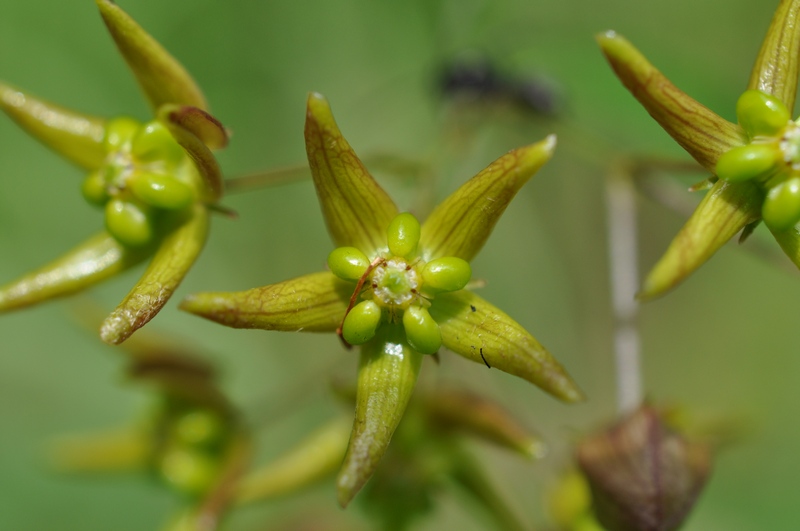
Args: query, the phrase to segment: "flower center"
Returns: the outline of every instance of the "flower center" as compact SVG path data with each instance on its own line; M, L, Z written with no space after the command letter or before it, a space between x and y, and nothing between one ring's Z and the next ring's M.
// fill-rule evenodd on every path
M390 307L398 306L404 309L411 303L417 294L420 282L418 273L411 265L404 260L395 258L384 263L374 269L371 280L375 301L384 306Z

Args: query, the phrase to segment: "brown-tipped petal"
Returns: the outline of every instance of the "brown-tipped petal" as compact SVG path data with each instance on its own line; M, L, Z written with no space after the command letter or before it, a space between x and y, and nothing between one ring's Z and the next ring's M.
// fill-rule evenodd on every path
M339 418L323 426L294 447L288 452L262 468L245 477L237 488L237 503L244 504L269 499L285 494L291 493L314 484L335 472L341 464L347 445L352 425L349 419Z
M760 218L763 198L761 192L755 184L750 182L734 183L719 180L706 195L690 218L671 243L667 251L647 276L642 289L637 297L643 300L655 298L675 287L706 261L721 247L744 227Z
M161 105L170 103L193 106L204 110L208 110L205 98L196 83L180 63L175 59L125 12L113 2L109 0L95 0L101 15L119 50L136 77L153 110L157 110Z
M469 261L480 251L504 211L517 192L552 155L556 145L556 135L551 135L541 142L513 150L495 161L438 205L422 226L419 246L424 250L426 260L443 257L454 256Z
M181 302L180 309L233 328L256 328L268 330L325 332L334 332L341 323L347 308L353 285L339 279L329 272L319 272L271 285L239 292L209 292L190 295Z
M49 453L53 465L59 472L70 473L97 473L130 471L142 468L146 465L151 447L151 443L142 431L132 428L125 428L107 432L88 434L64 436L57 439L53 442Z
M358 377L355 417L347 453L337 479L338 501L345 508L375 471L390 442L393 434L403 415L415 384L423 355L414 351L407 345L398 331L392 330L389 337L385 329L396 328L385 324L379 332L379 337L361 347L361 358Z
M198 138L210 149L220 149L227 146L229 139L227 131L224 127L216 118L205 111L196 107L183 105L167 104L159 108L158 113L159 117L167 117L172 124L179 126L195 135Z
M167 127L174 138L186 151L194 163L205 184L202 196L203 200L209 203L214 203L222 196L223 190L222 172L216 159L204 141L205 138L210 138L217 143L220 139L213 140L214 137L224 133L222 126L212 117L196 108L171 105L164 105L158 109L158 120ZM218 125L221 131L213 132Z
M371 176L341 133L334 119L328 102L321 94L311 93L308 98L305 131L305 137L308 159L324 218L330 234L337 247L356 247L366 254L371 255L378 249L385 248L387 243L386 230L398 211L393 201Z
M58 106L25 93L14 87L0 82L0 108L28 133L60 155L86 169L93 170L101 166L106 156L103 141L105 133L105 123L103 119L78 113Z
M763 43L750 77L747 89L756 89L779 98L789 109L793 109L797 91L798 73L798 62L800 54L800 0L782 0L773 17L772 22Z
M149 255L143 250L132 250L124 247L104 231L48 265L0 288L0 312L21 308L54 298L74 293L111 277L139 263Z
M634 47L625 39L614 32L610 31L597 36L597 40L604 54L622 83L645 108L650 115L696 160L709 171L714 173L717 159L731 148L745 143L744 133L739 126L722 118L678 89L660 72Z
M425 410L434 427L456 430L485 439L517 452L527 457L538 458L545 456L546 447L540 439L527 431L507 410L496 403L474 393L460 390L438 390L425 397Z
M710 452L705 445L689 442L667 428L657 412L647 405L642 407L615 425L587 439L579 446L577 454L578 463L589 480L596 514L601 524L610 531L658 530L671 531L679 527L694 504L710 471L711 461Z
M525 379L565 402L578 402L584 399L583 394L564 369L542 345L518 323L500 310L472 292L462 291L437 295L430 310L432 316L440 326L444 347L468 359Z
M772 233L784 252L795 265L800 269L800 231L796 226L790 229L782 231L777 231L770 229Z
M152 319L170 298L203 248L208 232L209 213L205 207L198 204L184 222L163 238L155 255L145 273L116 309L103 322L100 333L102 341L112 344L120 344L134 332Z

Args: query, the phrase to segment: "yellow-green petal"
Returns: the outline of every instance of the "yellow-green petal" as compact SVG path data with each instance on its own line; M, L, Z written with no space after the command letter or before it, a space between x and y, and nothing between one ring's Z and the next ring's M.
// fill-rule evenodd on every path
M796 96L798 77L798 57L800 53L800 0L782 0L775 13L752 71L748 85L748 89L756 89L776 97L785 104L788 109L793 109Z
M437 295L429 312L440 326L444 347L470 360L514 375L533 383L554 396L567 402L577 402L583 400L583 394L565 370L539 342L518 323L500 310L472 292L463 290Z
M481 249L508 205L518 191L552 155L556 145L556 135L551 135L541 142L513 150L495 161L439 204L421 227L420 247L423 251L425 261L453 255L469 262Z
M369 256L373 255L377 249L386 248L386 231L391 221L397 214L397 208L393 201L371 176L341 133L333 117L328 101L321 94L311 93L308 98L305 131L306 148L314 182L324 218L331 237L337 247L356 247Z
M138 250L126 248L105 231L49 264L10 283L0 287L0 312L21 308L54 298L74 293L111 277L137 264L148 256L148 249Z
M722 118L677 88L659 71L633 46L626 39L612 31L597 35L597 40L608 61L623 84L670 136L707 170L713 172L719 157L731 148L745 143L744 132L739 126Z
M356 409L352 432L346 455L337 479L338 501L345 508L375 471L390 442L393 434L403 415L415 385L422 359L422 355L412 350L403 340L398 327L383 326L374 341L362 346L357 386Z
M783 251L787 256L795 265L800 270L800 231L796 226L782 231L770 229L774 237L779 244Z
M98 169L104 162L106 154L103 144L105 133L105 120L66 109L33 96L0 81L0 108L30 135L63 157L88 170Z
M338 278L330 272L319 272L268 286L239 292L209 292L190 295L180 304L180 309L233 328L256 328L268 330L328 332L334 332L339 326L347 308L353 285Z
M195 205L187 219L163 238L156 253L144 274L116 309L106 318L101 327L101 340L111 344L119 344L152 319L166 303L175 291L204 246L208 231L208 211L203 205Z
M153 110L158 109L161 105L170 103L193 106L207 111L206 101L200 89L190 75L179 62L172 57L169 53L125 12L111 0L95 0L101 15L119 50L137 79Z
M649 273L638 296L642 299L651 299L662 295L680 283L707 260L723 245L747 225L761 218L763 194L754 182L729 183L720 179L706 195L685 225L673 240L664 255Z

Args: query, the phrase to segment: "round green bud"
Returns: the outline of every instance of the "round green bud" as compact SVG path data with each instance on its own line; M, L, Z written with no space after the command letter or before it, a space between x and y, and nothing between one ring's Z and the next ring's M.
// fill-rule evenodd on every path
M327 259L328 266L333 274L344 280L359 280L366 271L370 264L369 259L358 249L354 247L340 247L333 250L329 255Z
M216 460L209 455L201 451L176 446L168 449L161 458L158 467L161 476L165 483L181 493L193 496L198 496L207 492L213 485L219 473L219 466Z
M445 257L429 261L422 270L423 284L423 290L430 293L457 291L464 288L471 278L471 268L468 262L458 257Z
M101 206L105 205L109 198L103 171L99 170L89 174L83 181L81 191L83 196L89 203L97 206Z
M388 246L390 251L394 256L403 257L409 257L415 252L420 238L420 225L418 220L410 213L401 213L394 218L390 224L387 231Z
M182 147L177 143L172 135L169 131L160 121L155 120L145 124L138 132L138 134L133 138L131 147L132 153L137 159L148 162L153 161L162 161L173 165L182 161L186 155Z
M121 117L110 120L107 124L104 139L104 146L108 152L121 150L127 143L129 143L141 127L141 123L132 118L126 117Z
M106 204L105 215L105 222L108 232L118 241L122 244L129 247L139 247L152 241L154 235L150 215L134 203L117 199L113 199Z
M750 137L765 135L774 136L786 127L791 118L789 110L779 99L758 90L746 90L737 101L736 112L739 123Z
M173 428L173 433L175 437L180 443L193 446L206 447L211 447L224 440L227 431L227 427L223 418L218 414L212 411L206 410L193 410L179 417L175 422Z
M768 225L770 229L780 231L789 229L800 221L800 177L794 177L770 189L764 201L762 208L762 215L764 222Z
M192 204L195 198L192 188L187 184L168 174L138 173L128 181L129 186L134 195L145 204L162 209L176 210L184 208Z
M441 332L439 326L426 309L420 306L411 306L404 311L403 318L403 323L409 345L418 352L424 354L433 354L438 351L441 346L442 342Z
M381 320L381 309L374 301L363 301L352 308L345 318L342 327L342 334L345 341L352 345L359 345L367 342L374 337L378 326Z
M768 174L775 166L779 159L780 154L775 144L751 144L733 148L722 155L719 159L716 166L716 173L718 177L730 182L739 182L748 180Z

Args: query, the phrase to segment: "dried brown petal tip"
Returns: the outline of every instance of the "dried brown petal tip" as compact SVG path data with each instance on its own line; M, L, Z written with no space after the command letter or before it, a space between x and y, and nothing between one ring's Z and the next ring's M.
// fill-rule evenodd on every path
M670 531L679 527L693 506L709 474L711 463L710 451L705 445L687 441L667 427L656 410L648 406L644 406L610 428L585 440L578 448L577 457L580 466L590 483L596 515L601 524L610 531Z

